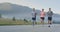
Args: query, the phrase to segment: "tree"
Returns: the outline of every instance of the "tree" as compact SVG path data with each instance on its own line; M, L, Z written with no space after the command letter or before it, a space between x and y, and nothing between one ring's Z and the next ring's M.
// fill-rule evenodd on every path
M2 18L2 14L0 14L0 18Z
M12 20L15 21L16 20L14 16Z
M28 20L24 19L25 22L28 22Z

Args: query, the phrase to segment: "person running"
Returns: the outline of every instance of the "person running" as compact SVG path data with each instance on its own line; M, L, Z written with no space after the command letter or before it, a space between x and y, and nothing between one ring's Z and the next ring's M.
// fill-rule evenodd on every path
M33 8L32 15L33 25L36 24L36 13L35 8Z
M53 12L52 12L50 7L48 13L47 11L48 19L48 24L52 24L52 20ZM50 28L50 25L49 26Z
M40 12L41 24L44 24L45 14L44 10L43 8L41 12Z

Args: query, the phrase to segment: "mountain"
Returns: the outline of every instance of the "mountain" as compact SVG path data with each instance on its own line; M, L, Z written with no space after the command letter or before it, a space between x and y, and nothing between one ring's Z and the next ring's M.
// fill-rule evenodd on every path
M23 19L21 18L25 19L23 18L30 19L31 19L31 16L32 8L30 8L26 6L19 5L10 3L4 2L6 3L0 3L0 15L1 13L3 17L7 18L11 18L15 16L16 18ZM54 22L55 20L60 21L59 18L60 20L60 15L59 14L55 14L54 12L53 18ZM38 20L40 21L40 15L39 17L40 10L36 10L37 14L38 14L37 19ZM47 18L47 16L45 17ZM46 20L47 20L48 19L46 19Z
M27 10L27 12L31 12L32 9L28 7L19 5L8 3L0 3L0 11L3 15L3 12L5 14L9 13L7 14L13 14L20 13L24 12L24 14Z
M9 3L5 2L7 3L0 3L0 14L4 15L4 17L10 17L10 18L14 16L20 18L24 17L28 17L29 16L30 17L31 16L32 8L28 8L30 7L20 5ZM41 10L36 10L36 12L39 12Z

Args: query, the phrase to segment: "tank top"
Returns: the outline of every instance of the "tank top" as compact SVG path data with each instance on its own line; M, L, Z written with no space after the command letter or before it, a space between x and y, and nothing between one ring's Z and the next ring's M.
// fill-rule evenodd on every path
M41 10L40 17L45 17L45 12L42 12Z

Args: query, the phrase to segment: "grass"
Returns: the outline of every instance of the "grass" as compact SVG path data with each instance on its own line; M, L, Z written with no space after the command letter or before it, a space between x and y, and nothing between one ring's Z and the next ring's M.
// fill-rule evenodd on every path
M23 20L19 20L13 21L12 19L8 19L0 18L0 25L30 25L31 23L31 21L27 22Z
M19 20L13 21L12 19L8 19L0 18L0 26L5 25L32 25L32 22L30 21L27 22L23 20ZM42 24L39 22L37 22L37 25ZM45 24L46 24L46 23L45 22Z

